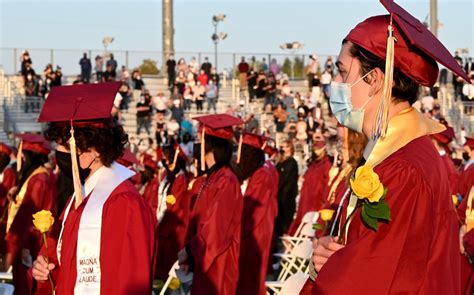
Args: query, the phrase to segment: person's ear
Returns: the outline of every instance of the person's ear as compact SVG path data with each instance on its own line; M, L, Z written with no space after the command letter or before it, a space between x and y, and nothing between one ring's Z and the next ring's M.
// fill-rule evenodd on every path
M368 76L370 87L369 96L373 96L377 94L383 90L383 87L385 75L380 69L381 68L374 68L370 74Z

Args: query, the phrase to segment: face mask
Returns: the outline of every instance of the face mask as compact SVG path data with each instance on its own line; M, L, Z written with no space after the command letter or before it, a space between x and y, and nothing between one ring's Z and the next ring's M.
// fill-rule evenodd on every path
M73 178L72 173L72 167L71 154L69 153L62 152L58 151L57 150L55 154L56 156L56 162L59 168L64 175L71 179ZM79 174L81 182L83 185L85 183L85 179L89 176L90 172L90 168L88 168L82 169L79 164ZM78 164L79 162L79 156L78 154L77 158Z
M465 151L465 152L462 153L462 157L464 161L469 161L470 159L469 153Z
M331 88L330 107L334 115L339 123L348 128L357 132L361 133L364 115L364 108L373 97L369 97L360 109L353 109L351 98L351 88L354 86L372 72L370 71L362 77L352 84L339 82L331 82Z

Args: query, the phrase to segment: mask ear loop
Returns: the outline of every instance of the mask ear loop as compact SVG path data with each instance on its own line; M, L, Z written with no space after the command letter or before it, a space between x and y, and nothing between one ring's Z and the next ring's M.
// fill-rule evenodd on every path
M363 76L361 77L353 83L351 84L351 88L361 81L361 80L365 79L368 75L374 71L376 69L372 69Z

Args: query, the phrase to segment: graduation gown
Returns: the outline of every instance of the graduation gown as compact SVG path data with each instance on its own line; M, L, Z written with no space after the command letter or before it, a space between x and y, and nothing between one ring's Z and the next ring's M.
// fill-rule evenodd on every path
M157 248L155 270L155 277L163 280L167 279L169 271L173 265L178 259L178 253L184 246L187 227L189 219L190 209L190 199L187 193L188 182L187 177L183 174L178 174L171 188L171 194L176 198L176 204L167 204L167 208L161 221L158 225L156 233ZM156 199L158 199L158 194L156 194Z
M105 295L112 294L151 294L154 267L153 266L155 245L154 237L156 218L152 211L129 180L125 180L111 193L104 205L102 215L101 243L100 256L101 278L101 294ZM65 222L62 239L61 266L58 265L56 252L57 240L60 230L64 213L56 223L54 237L48 239L48 255L56 267L53 272L57 295L73 294L77 275L76 252L80 219L88 199L87 197L77 209L72 206ZM44 289L48 290L49 281L41 283ZM44 246L41 253L46 253ZM44 291L38 294L49 294Z
M25 182L26 190L19 208L14 218L8 233L6 235L6 241L8 252L13 256L13 282L15 286L15 294L30 294L32 287L32 277L27 273L29 268L22 263L22 249L28 249L34 262L43 243L42 235L38 231L34 229L32 215L41 210L49 210L54 214L55 203L54 188L51 177L45 168L39 166L31 175L29 179Z
M198 193L201 188L205 182L206 180L206 175L200 175L190 181L188 185L188 189L187 191L188 197L190 201L190 210L192 211L194 207Z
M244 196L244 203L242 219L239 279L237 289L237 294L266 294L265 282L272 238L276 215L276 211L274 208L274 202L277 197L277 188L278 176L271 169L267 163L255 171L249 180Z
M461 274L461 288L462 294L472 295L474 284L474 269L473 265L469 261L468 256L474 257L474 231L472 230L464 235L463 242L462 240L467 255L460 254ZM465 224L467 204L469 191L467 191L461 203L457 209L459 220L461 225ZM474 180L472 179L469 181L474 182ZM474 169L471 170L474 171Z
M325 202L325 198L329 180L329 169L331 168L331 164L328 158L325 155L324 158L317 162L311 164L303 177L304 178L300 193L300 197L296 216L292 223L288 232L289 236L293 236L296 230L300 224L303 217L307 212L314 211L319 211L323 206Z
M208 175L205 186L197 198L188 231L189 243L186 247L188 254L193 262L194 275L191 293L196 294L222 295L231 294L236 294L237 281L239 276L239 265L241 220L243 204L243 199L238 179L228 166L224 166Z
M446 155L441 156L442 161L446 170L451 189L451 195L456 195L458 192L458 187L459 175L449 154L444 154Z
M374 231L365 226L360 217L361 208L357 205L350 226L341 226L339 234L344 237L345 247L335 252L320 270L313 287L312 294L460 294L460 287L458 220L451 196L449 182L442 160L428 135L441 132L445 127L425 117L414 109L410 108L400 112L391 118L388 125L386 137L376 143L367 159L366 165L373 168L387 192L385 200L391 211L391 219L388 223L378 222L378 231ZM344 203L341 224L345 224L348 202ZM351 196L355 201L357 197Z
M375 232L365 226L360 219L360 207L356 212L349 228L346 246L332 255L320 271L314 285L312 294L355 294L459 294L459 255L457 218L450 194L449 180L443 167L442 161L428 136L422 136L409 143L381 162L375 169L381 181L388 190L386 199L391 211L391 221L387 224L379 223L379 230ZM347 210L343 209L343 217Z
M298 165L296 161L293 157L289 157L275 166L279 172L279 180L278 203L278 213L276 229L278 235L282 235L288 232L296 210L296 197L298 194Z
M157 212L156 211L158 207L158 191L160 183L158 176L152 179L147 183L144 191L142 196L148 205L149 205L153 212Z
M5 241L6 229L8 210L8 205L9 203L7 198L7 194L10 189L16 185L16 174L14 170L10 167L6 167L2 174L2 181L0 184L0 254L6 254L6 245Z

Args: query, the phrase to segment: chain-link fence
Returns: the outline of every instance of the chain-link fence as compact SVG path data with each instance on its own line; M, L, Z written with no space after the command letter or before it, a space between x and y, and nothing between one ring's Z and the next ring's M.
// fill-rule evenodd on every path
M92 66L92 70L94 73L95 59L98 56L103 57L104 63L103 70L105 70L105 64L112 52L118 65L117 71L122 65L129 69L140 67L146 59L155 63L161 74L165 71L163 59L163 53L159 51L125 51L117 50L106 52L104 50L74 49L27 49L32 62L32 66L37 74L42 73L48 64L52 64L54 68L60 66L64 75L79 75L81 70L79 62L85 52L90 59ZM177 63L182 57L187 64L194 57L200 66L206 57L214 67L217 60L218 71L226 73L230 76L233 75L242 57L246 58L247 63L260 71L265 63L269 71L272 67L272 62L276 63L276 68L287 74L290 78L301 79L305 78L306 73L305 69L309 62L309 54L303 53L292 54L286 53L251 53L253 52L218 53L217 58L213 52L176 52L174 55ZM0 67L9 75L19 73L21 69L21 57L24 50L17 48L0 48ZM324 67L325 60L331 55L323 54L319 56L320 68Z

